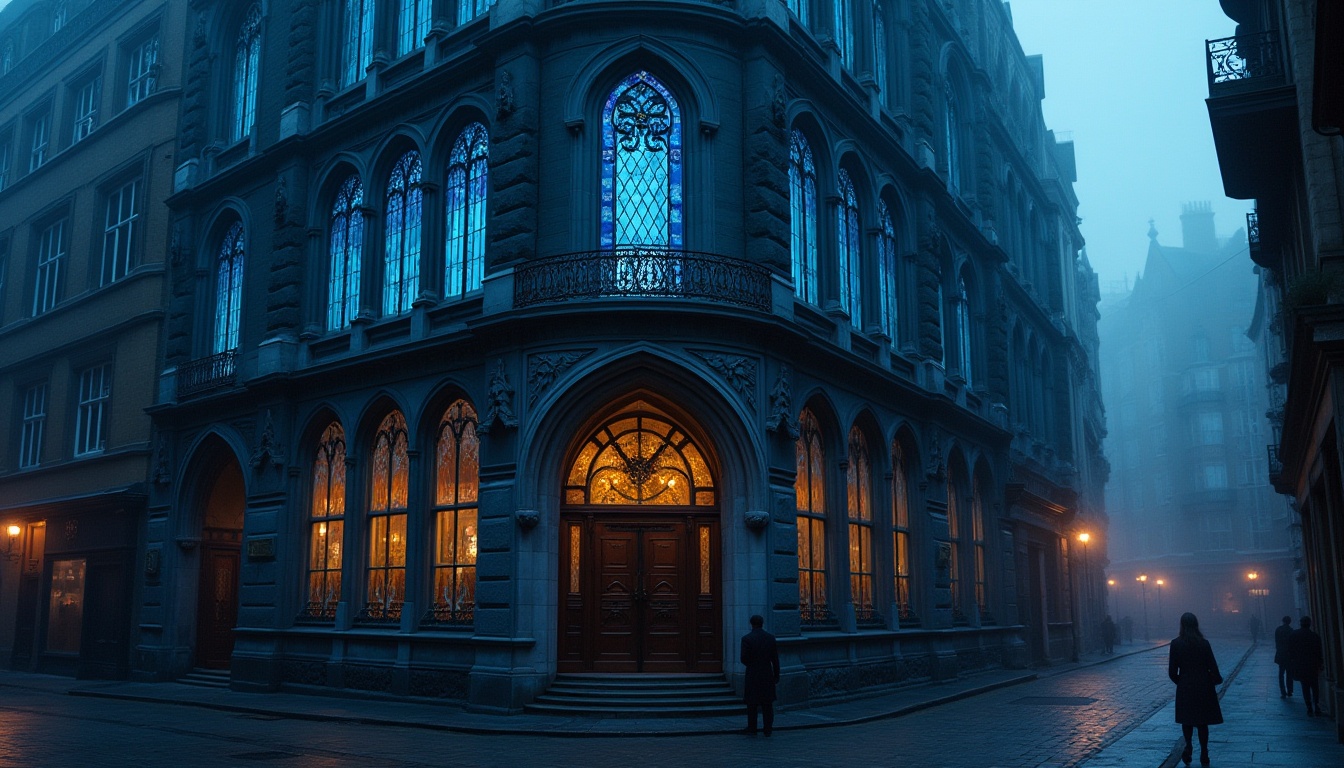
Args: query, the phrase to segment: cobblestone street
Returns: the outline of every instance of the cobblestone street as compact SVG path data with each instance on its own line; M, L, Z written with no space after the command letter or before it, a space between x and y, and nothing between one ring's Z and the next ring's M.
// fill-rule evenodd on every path
M1094 756L1166 705L1174 691L1165 674L1165 647L1063 672L902 716L840 727L781 730L770 739L724 734L696 736L585 738L461 733L361 723L309 721L271 714L225 712L170 704L65 696L79 681L43 689L0 678L0 766L174 765L211 766L270 764L280 766L571 766L721 766L960 766L980 768L1075 765ZM1248 649L1243 641L1215 641L1215 651L1229 671ZM781 713L779 727L797 725L807 713ZM369 701L354 705L374 715L381 704ZM325 706L328 700L311 696L315 710Z

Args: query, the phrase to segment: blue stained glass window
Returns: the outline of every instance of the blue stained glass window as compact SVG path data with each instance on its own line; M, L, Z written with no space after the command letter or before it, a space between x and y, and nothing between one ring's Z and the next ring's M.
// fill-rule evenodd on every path
M400 9L398 16L398 55L403 56L422 47L430 28L432 0L401 0Z
M816 173L810 146L801 132L795 129L791 136L790 159L790 201L792 272L796 296L815 305L818 301L817 274L816 205Z
M458 0L458 17L457 22L459 26L466 24L475 18L485 14L493 4L493 0Z
M451 150L446 179L447 234L445 260L445 297L459 297L480 288L483 274L487 206L489 134L482 123L473 123L465 128L456 140Z
M890 89L888 81L888 45L885 27L885 7L879 3L873 6L874 70L874 76L880 92L883 105L891 106Z
M944 137L946 160L947 181L949 190L955 194L960 192L960 172L959 119L957 98L950 85L945 90L945 112Z
M958 291L956 312L959 337L958 352L960 373L967 385L972 384L972 354L971 339L972 335L970 306L966 281L963 276L958 282Z
M392 168L386 193L383 315L395 315L409 312L418 292L422 218L422 192L421 188L422 166L419 152L411 151L403 155Z
M682 128L678 103L665 86L650 73L639 71L624 78L609 95L603 113L601 247L605 249L628 246L650 246L674 249L683 249L682 148Z
M854 44L853 25L849 0L833 0L834 6L834 23L835 41L840 50L842 61L847 68L853 69Z
M351 175L344 180L339 188L332 211L330 234L330 270L327 321L327 330L336 330L346 327L357 314L359 305L362 247L363 239L362 184L357 175Z
M837 221L840 298L841 307L849 314L851 325L857 328L862 328L862 297L860 250L862 234L854 185L847 171L842 169L839 173L838 183L840 199Z
M885 201L879 201L878 265L880 277L881 324L884 331L894 344L899 342L898 293L899 289L898 272L899 266L894 227L890 211Z
M239 30L236 45L233 78L233 118L231 122L231 141L239 141L250 134L255 121L255 113L261 40L261 14L259 6L253 5L248 11Z
M224 234L217 258L215 320L212 352L216 354L235 350L238 346L245 249L244 229L241 222L234 222Z
M951 342L946 314L944 289L940 278L937 288L937 295L936 297L941 344L939 364L945 366L947 361L948 348Z
M808 8L809 0L784 0L789 10L793 12L804 26L808 25L809 17Z
M341 76L340 81L342 87L350 85L361 80L372 61L373 32L375 8L375 0L343 0Z

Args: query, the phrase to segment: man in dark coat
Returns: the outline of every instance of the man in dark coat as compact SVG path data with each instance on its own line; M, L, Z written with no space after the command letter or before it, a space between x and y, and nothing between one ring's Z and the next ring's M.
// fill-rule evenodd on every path
M1113 654L1117 632L1117 628L1110 615L1106 615L1101 625L1101 632L1105 654Z
M1291 616L1284 616L1281 624L1274 632L1275 648L1274 662L1278 665L1278 681L1281 693L1281 698L1291 697L1293 693L1293 678L1290 668L1289 636L1293 633Z
M780 676L780 665L775 637L763 629L764 619L759 615L754 615L749 619L753 630L741 638L740 658L746 669L744 693L744 702L747 708L747 734L754 735L757 730L757 710L762 711L764 736L772 735L774 715L773 703L776 698L776 685Z
M1311 629L1311 620L1309 616L1301 616L1299 629L1293 631L1289 637L1288 644L1290 663L1294 677L1301 683L1302 692L1309 716L1320 715L1318 685L1318 676L1323 664L1323 654L1320 636Z

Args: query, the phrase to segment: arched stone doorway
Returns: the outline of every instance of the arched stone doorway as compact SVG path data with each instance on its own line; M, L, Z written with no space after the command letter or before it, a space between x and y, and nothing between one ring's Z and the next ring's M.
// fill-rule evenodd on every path
M564 478L559 533L559 672L718 672L722 670L722 589L720 569L719 492L711 457L687 430L689 424L642 398L606 417L571 448Z
M229 455L203 485L200 501L201 509L200 564L197 597L195 667L210 669L228 669L232 655L238 612L240 573L240 553L245 505L245 485L240 465Z

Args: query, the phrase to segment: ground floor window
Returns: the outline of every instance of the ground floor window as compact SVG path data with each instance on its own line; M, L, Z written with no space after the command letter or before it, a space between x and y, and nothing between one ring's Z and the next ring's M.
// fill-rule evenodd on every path
M57 560L53 562L46 647L47 652L79 654L84 603L86 560L82 559Z

